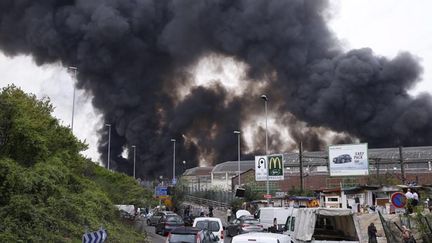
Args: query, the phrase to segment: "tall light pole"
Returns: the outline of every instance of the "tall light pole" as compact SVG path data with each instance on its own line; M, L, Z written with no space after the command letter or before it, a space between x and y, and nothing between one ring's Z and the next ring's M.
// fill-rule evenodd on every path
M261 95L261 99L263 99L265 104L265 124L266 130L265 128L266 146L265 154L267 158L266 158L268 161L268 134L267 117L267 109L268 97L265 95ZM269 186L269 167L268 169L269 164L267 160L267 167L266 165L267 170L267 174L266 185L267 195L271 194L270 193ZM270 200L269 198L267 199L268 205L270 204Z
M109 131L108 144L108 148L107 163L107 169L110 170L110 148L111 132L111 124L105 124L105 126L107 126L109 130L107 131Z
M136 179L136 175L135 177L136 174L135 171L136 173L136 146L134 145L132 145L133 151L133 175L134 179Z
M173 142L173 178L172 182L174 185L175 181L175 145L176 141L175 139L171 139L171 142Z
M240 163L240 136L241 132L236 130L235 132L234 130L234 134L237 134L238 140L238 186L239 188L241 184L241 180L240 178L241 174Z
M75 91L76 93L75 83L73 85L73 101L72 112L71 125L71 129L73 133L74 123L74 117L75 101ZM77 75L77 67L70 66L69 69L73 71L74 75L74 78L76 83Z

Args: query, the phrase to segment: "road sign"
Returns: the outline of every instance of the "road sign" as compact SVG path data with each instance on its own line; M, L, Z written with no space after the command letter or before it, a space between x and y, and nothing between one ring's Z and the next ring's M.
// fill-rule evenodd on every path
M267 179L267 175L269 175L267 180L271 181L284 180L284 164L283 155L281 154L277 154L273 155L269 155L267 156L263 155L259 156L255 156L255 180L258 181L266 181Z
M391 201L393 205L397 208L404 208L406 206L407 200L406 196L402 193L400 192L396 192L391 195Z
M166 187L159 186L155 188L155 196L159 197L160 196L166 196L168 195L167 191L167 187Z
M101 229L99 230L94 232L88 233L83 234L82 241L84 243L104 243L107 238L107 232L105 229Z
M263 181L267 180L267 157L265 156L255 156L255 177L256 181Z
M270 194L264 194L264 198L267 199L271 199L272 197L272 195Z
M281 155L269 155L267 161L268 159L269 169L268 167L269 172L269 176L273 177L274 180L280 179L278 180L283 180L284 171L283 156Z

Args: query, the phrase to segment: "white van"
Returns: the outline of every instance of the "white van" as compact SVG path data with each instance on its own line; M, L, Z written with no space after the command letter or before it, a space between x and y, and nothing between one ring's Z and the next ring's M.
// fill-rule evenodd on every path
M357 221L350 209L328 208L294 208L292 212L286 220L284 227L284 234L289 236L292 243L302 243L306 242L311 243L334 243L338 242L353 243L359 243L360 241L357 229L359 228Z
M255 233L250 233L238 235L234 237L233 236L231 243L252 243L250 242L257 243L291 243L288 236L286 235L271 233L265 233L253 232Z
M293 208L291 207L262 207L264 208L260 208L255 216L263 226L264 230L268 230L269 227L273 226L273 220L276 218L279 230L284 225L288 217L288 216L292 214Z
M192 226L198 228L202 230L206 229L213 233L213 235L218 237L219 239L218 243L223 243L224 241L224 232L222 223L220 219L219 218L211 217L197 217L199 218L195 218Z

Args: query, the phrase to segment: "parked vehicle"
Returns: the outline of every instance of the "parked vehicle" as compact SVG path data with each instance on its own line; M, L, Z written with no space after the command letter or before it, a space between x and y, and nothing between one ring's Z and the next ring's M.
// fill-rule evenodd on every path
M252 243L250 242L257 243L291 243L290 239L287 235L271 233L257 232L253 232L255 233L250 233L239 235L233 237L231 243Z
M207 230L203 230L198 228L192 227L179 227L174 229L173 229L168 236L166 240L166 243L211 243L216 242L220 239L216 236L211 232Z
M251 216L251 213L249 211L240 209L241 210L237 210L236 214L236 218L239 218L243 216Z
M169 232L175 228L182 226L184 226L184 222L180 216L175 214L166 214L168 215L163 215L158 222L155 227L155 233L157 234L161 233L160 234L164 236L168 234Z
M348 154L343 154L333 158L333 163L347 163L352 162L352 159L350 155Z
M259 222L259 221L251 216L241 216L240 218L232 220L226 228L227 234L228 236L232 236L251 232L261 232L263 231L263 227Z
M178 215L171 211L157 211L159 212L154 212L147 220L147 225L150 226L155 226L158 222L162 216L170 214Z
M291 207L263 207L265 208L260 208L255 216L259 221L262 226L263 226L264 230L268 230L268 228L273 226L274 219L276 218L278 226L278 228L282 228L288 217L292 212L293 208Z
M223 243L224 239L224 230L223 225L220 219L219 218L211 217L199 217L194 219L193 226L199 228L203 230L207 230L211 232L216 236L220 239L216 242L221 243Z
M328 208L295 208L287 219L284 228L285 232L283 233L289 236L292 243L302 243L306 242L311 243L326 243L330 242L334 243L338 242L353 243L358 243L359 239L358 232L356 227L353 213L350 209Z

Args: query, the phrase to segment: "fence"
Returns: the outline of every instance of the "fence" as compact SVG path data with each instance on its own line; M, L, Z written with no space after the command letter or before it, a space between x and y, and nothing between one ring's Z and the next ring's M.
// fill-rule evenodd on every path
M234 193L229 191L215 190L203 190L199 191L195 191L191 192L192 191L187 192L187 195L193 196L198 198L202 198L210 200L215 201L221 202L226 204L230 204L234 198Z
M229 204L224 202L216 201L198 197L187 195L185 197L185 201L193 203L199 205L204 205L208 207L211 206L215 208L225 208L229 206Z

